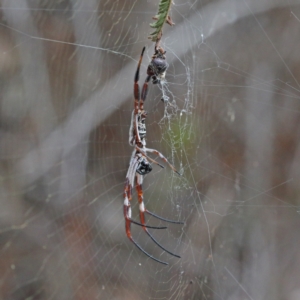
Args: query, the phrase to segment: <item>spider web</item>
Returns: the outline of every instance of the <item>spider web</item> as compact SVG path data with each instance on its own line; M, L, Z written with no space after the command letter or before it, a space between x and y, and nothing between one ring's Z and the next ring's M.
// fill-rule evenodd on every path
M149 24L157 9L158 1L120 1L78 0L71 1L1 0L0 49L1 95L0 141L1 207L0 219L1 255L0 299L273 299L300 299L299 268L299 165L300 157L299 130L300 110L299 59L300 9L298 1L260 0L174 1L171 12L175 27L165 26L162 42L170 65L163 86L151 84L145 106L147 112L147 146L162 152L183 175L178 177L167 167L163 169L153 165L153 171L144 178L144 202L149 210L165 218L185 221L184 225L168 224L168 230L150 230L156 239L169 250L181 255L181 259L170 256L155 245L139 226L132 226L133 236L147 252L170 265L164 266L146 257L126 238L123 214L123 193L125 178L132 149L127 142L133 103L133 77L142 48L147 46L141 69L140 86L144 81L154 45L147 38L151 30ZM147 222L154 226L166 226L165 222L147 216ZM138 221L137 196L133 192L133 216Z

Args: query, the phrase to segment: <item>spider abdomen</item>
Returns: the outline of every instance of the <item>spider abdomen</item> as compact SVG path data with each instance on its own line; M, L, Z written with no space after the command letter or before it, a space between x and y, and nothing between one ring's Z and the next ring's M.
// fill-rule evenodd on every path
M146 137L146 130L145 126L138 126L138 130L140 138L143 139Z
M138 132L141 140L144 140L146 136L146 126L145 122L146 116L146 112L144 111L142 112L141 112L139 117L138 118Z

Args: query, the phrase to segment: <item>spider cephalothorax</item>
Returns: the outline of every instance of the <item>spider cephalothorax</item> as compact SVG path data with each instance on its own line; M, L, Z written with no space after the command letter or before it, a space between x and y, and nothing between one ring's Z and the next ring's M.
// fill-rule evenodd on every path
M154 257L145 251L133 238L131 232L131 223L142 226L143 230L145 231L155 244L168 253L176 257L181 257L166 249L156 240L148 230L148 228L157 229L164 229L167 227L158 227L145 225L145 213L152 215L154 217L169 223L182 224L182 222L174 221L163 218L153 213L146 209L143 200L143 193L142 186L144 175L150 173L152 169L150 162L163 168L164 167L155 160L148 156L148 152L154 154L168 164L173 171L180 175L176 170L160 152L154 149L146 148L146 127L145 122L147 115L143 107L147 94L148 86L151 76L148 74L143 86L141 94L138 83L140 66L145 48L143 49L136 72L134 82L134 109L132 113L130 129L129 130L129 144L134 147L126 177L126 183L124 191L124 206L123 206L125 222L125 228L127 236L142 252L152 259L160 263L168 265L169 264ZM140 222L134 221L131 217L131 211L132 189L135 185L139 204L140 216ZM160 59L164 59L161 56Z
M166 51L165 51L160 47L155 48L155 53L152 57L152 59L147 69L147 73L152 79L152 83L155 84L160 83L163 79L164 81L165 77L166 71L169 65L167 63L165 55Z
M138 165L136 169L137 170L135 171L141 175L145 175L151 172L152 171L152 167L146 158L141 155L140 156L140 157L138 161Z

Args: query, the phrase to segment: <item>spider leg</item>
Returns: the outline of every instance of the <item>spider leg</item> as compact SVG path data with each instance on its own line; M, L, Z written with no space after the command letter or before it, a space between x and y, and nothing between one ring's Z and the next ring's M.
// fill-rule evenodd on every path
M168 263L160 260L154 257L148 253L136 242L132 239L131 240L139 250L140 250L147 256L155 261L165 265L168 265Z
M139 150L143 150L137 146L136 145L136 150L141 152L147 159L148 160L162 168L164 168L164 166L160 164L156 161L147 155L145 151L144 150L143 152Z
M137 158L134 154L136 152L133 152L133 156L132 156L126 178L126 182L124 192L124 210L125 226L126 234L130 241L141 251L147 256L152 259L162 264L167 265L169 264L156 258L151 255L144 250L133 238L131 232L131 223L137 224L142 226L144 227L146 226L141 224L137 222L136 222L131 219L131 207L130 203L132 199L132 182L134 181L135 175L135 171L138 163ZM154 227L157 228L164 228L162 227Z
M134 181L137 165L138 167L138 159L135 155L137 151L134 151L131 159L129 168L126 177L126 183L124 193L124 214L126 225L126 233L128 233L127 227L128 228L130 233L130 223L132 223L141 226L153 229L164 229L168 228L166 226L162 227L150 226L142 224L132 219L131 218L131 203L130 205L132 198L132 187L134 183Z
M134 111L132 117L132 124L134 127L130 129L130 134L129 141L132 146L133 142L131 135L133 132L133 136L136 135L136 140L135 142L140 144L141 140L138 128L138 114L140 109L143 109L143 100L140 100L140 90L138 80L139 82L139 77L140 67L145 49L145 47L143 47L141 55L138 64L134 79L134 99L135 97L134 106ZM143 86L142 93L142 98L144 93L144 88ZM151 79L149 78L148 82ZM147 82L145 82L144 87L146 83ZM147 90L146 93L147 95Z
M130 202L132 198L132 188L130 184L127 179L127 181L125 186L124 201L124 211L125 223L126 233L129 239L132 239L130 227L132 227L130 225L131 223L144 227L154 229L166 229L167 227L163 226L165 227L150 226L137 222L132 219L131 218L131 207Z
M161 153L156 150L152 149L150 149L146 148L142 149L136 146L136 150L141 152L148 160L158 165L163 168L165 167L161 165L147 155L146 152L147 151L152 152L150 151L155 151L161 155L160 158L162 155L164 159L165 159L172 169L174 171L178 174L181 175L180 173L176 171L176 170L167 160ZM177 221L166 219L157 215L154 213L146 209L145 208L145 212L149 214L158 219L162 220L166 222L177 224L183 224L185 223L181 221Z
M181 175L175 168L167 159L163 154L158 151L154 149L147 148L145 147L142 149L136 146L136 149L139 151L148 158L147 154L146 153L148 152L153 153L160 157L163 161L167 163L174 172L181 176Z
M141 143L140 133L139 135L139 130L134 131L136 132L136 143L140 143L139 144ZM138 128L138 114L135 115L135 121L134 119L135 124L136 125L134 125L137 130Z
M184 224L184 222L180 221L176 221L168 219L163 218L146 209L145 208L145 212L151 215L156 218L164 221L169 223L180 224Z
M131 209L130 204L132 193L131 195L132 188L130 184L128 179L127 179L125 187L124 198L125 198L124 203L124 205L125 227L127 236L132 243L141 251L147 256L152 259L162 264L167 265L169 264L156 258L151 255L142 248L133 238L131 234L131 230L130 227L131 223L136 223L131 220Z
M145 49L145 47L144 47L141 54L138 64L134 79L134 96L135 100L134 104L135 110L135 114L137 114L139 108L140 92L138 81L139 81L139 75L140 67L142 60Z
M143 200L143 192L142 188L143 176L139 174L137 174L136 177L136 190L138 195L138 199L140 212L140 219L141 223L145 225L145 212L147 212L147 210L145 208ZM180 258L182 258L178 255L173 253L162 246L150 233L147 228L147 226L143 226L144 231L148 234L147 235L151 238L154 243L166 252L173 256ZM167 220L165 219L164 219L165 221ZM172 222L176 223L173 221L172 221Z
M144 109L143 106L147 96L148 92L148 85L151 78L151 75L148 75L145 80L142 90L140 104L140 109L142 110Z

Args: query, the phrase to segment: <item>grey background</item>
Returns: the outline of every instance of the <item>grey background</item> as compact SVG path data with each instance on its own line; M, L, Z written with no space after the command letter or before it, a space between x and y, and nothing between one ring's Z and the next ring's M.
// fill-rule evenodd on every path
M147 207L163 217L185 221L184 225L169 225L166 231L151 231L164 246L182 256L179 260L164 253L152 243L140 228L133 227L133 234L146 251L170 264L166 267L150 260L129 242L125 234L123 214L123 191L128 164L132 149L128 144L128 133L133 102L133 77L142 47L147 46L141 72L141 82L145 79L146 68L153 53L153 43L147 39L152 16L156 13L158 1L109 1L89 0L75 1L1 0L0 24L0 246L0 299L265 299L300 299L299 235L299 179L300 175L299 118L299 56L300 12L299 1L267 0L174 1L171 12L175 27L165 26L163 40L169 64L166 89L170 102L165 106L160 100L162 92L158 86L151 85L146 105L148 111L147 140L149 147L158 149L184 173L182 177L175 176L168 168L161 170L156 167L145 179L144 196ZM149 217L149 224L163 226L163 222ZM138 207L134 205L134 216L138 219Z

